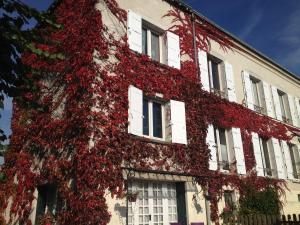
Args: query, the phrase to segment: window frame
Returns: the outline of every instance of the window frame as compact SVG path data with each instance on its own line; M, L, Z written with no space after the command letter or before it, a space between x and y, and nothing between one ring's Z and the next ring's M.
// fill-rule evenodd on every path
M142 33L145 29L147 33L146 38L146 48L147 52L145 54L143 51L143 46L142 49L142 54L147 55L152 59L157 62L162 63L164 62L163 58L163 50L165 46L163 44L163 37L164 31L160 28L143 19L142 20ZM158 36L158 49L159 47L158 56L158 60L152 58L152 34ZM143 34L142 36L142 44L143 42Z
M263 85L261 80L257 78L250 74L250 80L252 92L253 102L254 111L261 114L266 114L266 102L265 95L262 84ZM257 96L256 98L255 93L256 91ZM254 91L254 87L255 85L255 89ZM255 101L257 100L258 102Z
M300 157L297 145L289 143L288 144L289 152L291 160L293 172L293 177L298 180L299 178L300 180Z
M209 81L210 91L222 98L228 99L228 96L226 82L226 78L224 75L224 71L222 70L222 66L223 60L220 59L212 55L209 55L208 53L207 57L208 73L209 77ZM215 87L214 86L214 82L213 69L212 64L217 64L218 79L219 85L219 89Z
M279 96L279 101L282 117L283 122L290 124L292 124L292 118L291 111L288 99L288 95L284 92L278 89L277 88L278 98Z
M230 131L224 128L216 127L214 125L215 144L216 142L217 152L218 164L221 172L230 172L231 168L231 163L232 153L230 152L230 148L229 146L230 142L229 137L230 139L229 133L227 133ZM220 138L220 129L223 129L224 131L225 138L226 144L227 162L223 160L222 153L222 148ZM228 163L228 169L224 169L224 163Z
M149 138L153 140L164 141L166 140L166 125L167 123L166 118L167 120L166 113L166 102L165 102L162 100L154 98L148 97L144 95L143 98L143 108L144 106L144 100L145 98L148 102L148 130L149 134L148 135L144 134L144 128L143 131L142 136L146 138ZM154 136L153 131L153 102L157 103L161 105L161 111L162 125L161 123L162 129L162 136L161 138L157 137ZM144 127L144 110L143 112L143 129Z
M262 160L263 166L264 176L269 176L267 177L275 178L276 176L276 172L277 166L275 161L274 163L274 160L275 156L273 147L271 145L271 139L265 139L259 136L260 147L262 156ZM266 162L265 149L263 143L264 141L266 144L268 156L270 167L271 168L267 168L266 166ZM268 174L269 171L272 174Z

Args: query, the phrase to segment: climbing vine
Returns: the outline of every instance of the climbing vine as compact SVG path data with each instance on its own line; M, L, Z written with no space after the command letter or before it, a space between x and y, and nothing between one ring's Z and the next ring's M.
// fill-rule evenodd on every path
M10 222L16 218L21 224L31 224L29 219L34 198L34 191L37 186L49 183L57 185L59 197L65 205L56 216L57 224L107 224L111 216L105 200L109 192L112 197L124 197L125 182L123 175L123 167L143 169L171 170L190 174L211 195L211 217L213 221L218 221L218 210L217 205L224 185L230 185L243 193L243 186L248 179L259 189L263 189L271 185L277 192L282 194L285 182L277 180L257 177L254 170L255 166L254 152L251 148L251 132L255 132L264 137L272 137L285 140L291 140L295 129L262 115L257 114L239 104L233 103L202 90L197 67L193 54L192 22L188 14L182 14L175 8L165 15L174 18L175 25L169 28L180 36L182 54L190 55L189 60L182 62L180 71L152 60L147 56L135 53L129 49L125 33L113 32L103 23L102 11L108 13L118 21L120 26L126 30L127 12L120 8L115 0L64 0L55 8L55 15L58 23L63 25L63 29L54 31L44 28L49 33L44 40L50 39L58 45L38 45L51 53L63 53L64 60L49 60L31 53L23 54L22 59L24 64L32 68L32 72L27 74L27 78L35 83L34 88L24 87L23 100L15 100L12 127L13 132L10 148L5 157L6 162L2 170L6 177L0 188L0 208L2 213L8 207L10 211ZM188 145L165 143L152 143L144 138L138 138L128 133L128 85L133 85L143 90L146 95L153 96L158 92L167 100L173 99L185 102ZM209 123L226 128L235 127L241 128L248 175L244 177L237 176L235 171L227 175L208 170L210 154L206 141L207 127ZM224 34L202 20L196 24L197 47L209 52L211 39L219 43L224 50L233 50L238 47Z

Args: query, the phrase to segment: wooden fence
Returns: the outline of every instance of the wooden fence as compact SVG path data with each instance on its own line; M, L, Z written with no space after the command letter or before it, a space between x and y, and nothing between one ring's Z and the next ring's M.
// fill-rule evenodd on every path
M300 225L300 214L294 214L290 215L284 215L280 216L274 215L251 215L237 216L225 217L223 220L223 224L226 225Z

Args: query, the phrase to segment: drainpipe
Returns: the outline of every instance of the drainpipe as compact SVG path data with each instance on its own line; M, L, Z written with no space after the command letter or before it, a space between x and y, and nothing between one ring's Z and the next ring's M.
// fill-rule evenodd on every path
M194 56L195 64L197 68L198 74L199 80L200 78L200 71L198 61L198 51L196 42L196 38L195 23L195 15L193 12L191 15L192 27L193 43L194 52Z

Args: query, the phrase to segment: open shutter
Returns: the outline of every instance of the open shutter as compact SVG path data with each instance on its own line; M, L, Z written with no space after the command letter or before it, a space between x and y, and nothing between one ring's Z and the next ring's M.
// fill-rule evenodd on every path
M208 70L207 53L204 51L200 49L198 51L198 58L200 73L200 79L204 90L209 92L210 90L209 75Z
M274 118L275 117L273 109L273 104L272 99L271 92L269 84L267 84L267 83L263 81L263 90L265 99L267 115L270 117Z
M243 71L242 74L243 79L244 83L245 97L246 103L248 108L252 110L254 110L253 99L253 92L251 84L250 77L249 73L247 71Z
M175 68L180 69L181 64L180 59L180 41L179 36L171 32L167 31L166 33L167 45L167 64L170 66Z
M241 132L239 128L232 128L233 143L234 147L236 161L237 171L240 174L246 174L245 160L244 156L242 140L241 136Z
M282 121L282 114L280 104L278 92L276 87L274 86L271 87L272 93L274 104L275 112L276 114L276 118L281 121Z
M298 118L297 111L295 105L295 100L293 96L292 98L292 96L288 94L288 100L291 114L292 120L293 125L296 126L297 126L297 116Z
M260 144L259 137L257 133L252 133L252 141L253 147L256 163L256 167L257 175L260 176L264 176L264 171L262 155Z
M175 143L183 144L187 144L186 124L185 107L185 103L183 102L171 100L170 103L171 111L171 115L172 135L172 142Z
M292 163L291 158L290 152L287 144L286 141L281 141L284 155L286 167L287 177L289 179L294 179Z
M224 63L226 79L227 90L228 96L228 100L232 102L236 102L236 96L235 85L234 78L233 69L231 64L225 61Z
M128 95L129 105L129 109L128 113L129 115L129 119L128 132L135 135L142 136L143 132L143 92L139 89L131 85L129 88Z
M142 53L142 17L137 14L129 10L127 15L128 19L127 24L128 28L127 32L128 38L128 42L130 49L139 53Z
M298 127L300 127L300 100L297 98L295 98L295 102L297 114L298 122Z
M217 156L217 147L215 141L214 129L213 125L208 125L207 132L206 142L210 151L209 169L212 170L216 170L218 169Z
M284 170L283 159L282 151L280 146L279 141L278 139L272 138L273 149L274 151L275 159L277 170L277 174L279 179L286 179L286 175Z

